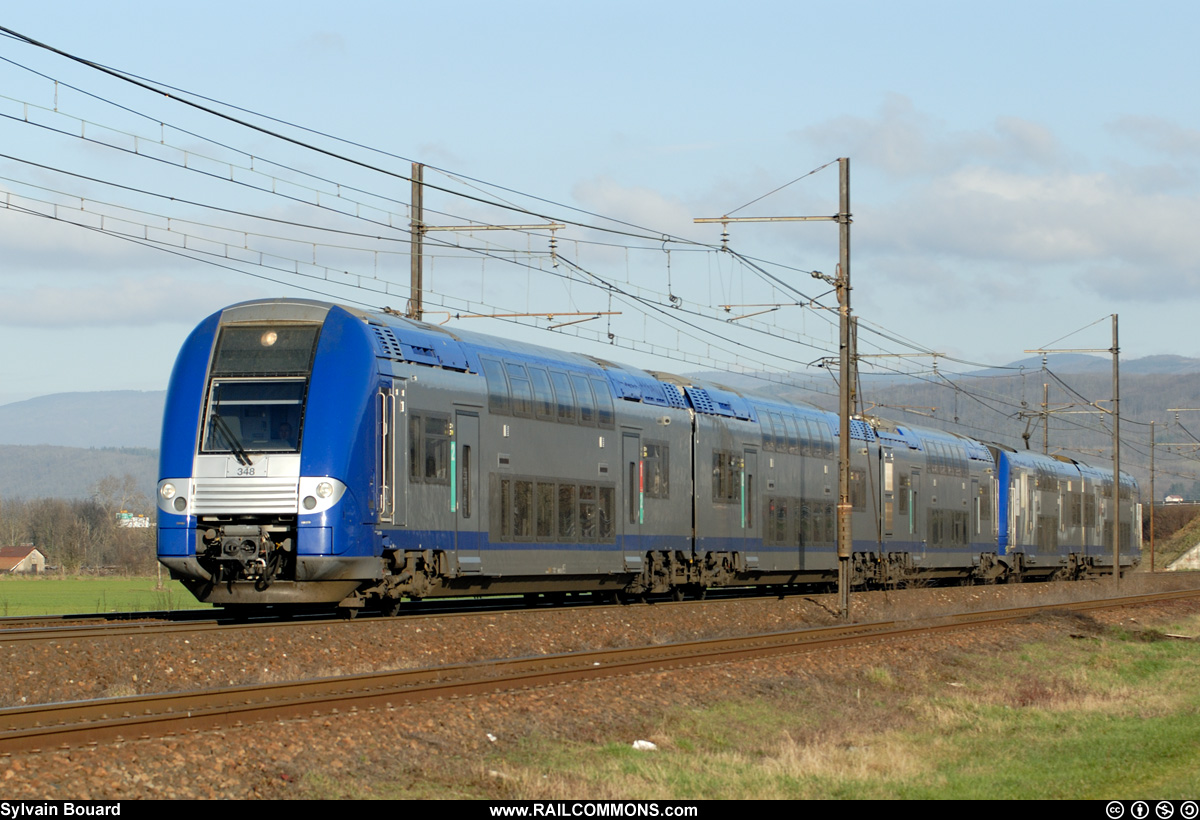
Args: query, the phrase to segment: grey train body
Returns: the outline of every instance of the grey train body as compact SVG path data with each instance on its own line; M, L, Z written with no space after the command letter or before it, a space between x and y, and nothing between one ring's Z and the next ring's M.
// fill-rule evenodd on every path
M169 394L160 489L160 559L201 599L227 604L326 604L393 609L400 599L481 594L699 594L711 587L827 583L836 579L837 417L809 406L742 394L722 386L474 333L454 332L394 316L295 299L237 305L211 317L181 351ZM1137 562L1136 487L1126 475L1114 495L1111 472L941 432L871 419L852 421L853 582L869 588L937 578L984 582L1068 578L1112 572L1113 505L1121 504L1121 567ZM231 377L223 338L277 338L270 328L307 324L317 333L307 365L284 375L243 364ZM286 419L300 438L289 454L223 444L213 429L218 401L226 419L242 412L238 430ZM234 476L286 465L293 499L268 517L237 504L261 476ZM299 406L238 411L233 390L274 389L284 377ZM219 482L223 507L196 497ZM327 499L308 494L323 485L335 488ZM247 532L245 555L229 546Z

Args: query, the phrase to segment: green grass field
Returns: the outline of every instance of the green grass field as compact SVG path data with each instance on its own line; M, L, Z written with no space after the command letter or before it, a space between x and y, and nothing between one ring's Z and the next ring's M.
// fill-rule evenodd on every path
M1200 636L1200 616L1134 635L1115 628L1087 638L1062 638L999 653L964 653L950 665L929 665L913 677L902 677L883 664L817 686L785 683L768 695L664 715L648 732L660 750L649 754L631 750L627 737L599 745L561 739L527 738L511 751L491 754L486 767L504 773L504 796L543 800L571 795L612 798L719 799L1107 799L1119 797L1193 798L1200 790L1200 645L1194 640L1169 640L1164 633ZM496 797L496 779L478 778L472 797Z
M479 758L445 760L412 778L396 779L395 768L367 765L306 772L300 794L306 797L454 798L549 800L570 799L1031 799L1196 798L1200 782L1200 641L1167 638L1167 634L1200 636L1200 616L1142 631L1103 628L1015 647L966 651L893 667L883 652L878 664L825 674L765 680L703 706L689 705L657 714L615 716L608 726L539 725L535 709L528 713L522 734L485 745ZM635 751L630 744L635 737L654 741L657 751ZM730 680L738 674L738 665L729 665Z
M91 614L111 612L135 612L206 608L211 605L200 603L177 582L168 580L165 575L160 585L156 576L67 576L49 575L38 577L0 576L0 616L24 616L58 614Z

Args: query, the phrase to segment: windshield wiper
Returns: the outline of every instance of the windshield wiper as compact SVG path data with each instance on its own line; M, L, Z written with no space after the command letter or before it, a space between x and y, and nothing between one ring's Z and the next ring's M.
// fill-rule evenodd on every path
M212 417L214 424L225 438L237 460L244 466L251 466L251 460L238 438L229 426L218 413L214 411Z

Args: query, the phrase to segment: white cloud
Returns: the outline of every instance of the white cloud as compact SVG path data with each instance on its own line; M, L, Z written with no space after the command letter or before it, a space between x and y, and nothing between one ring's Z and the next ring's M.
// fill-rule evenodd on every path
M1185 128L1161 117L1123 116L1110 123L1109 130L1119 136L1127 138L1144 147L1177 158L1193 158L1200 157L1200 130Z
M953 132L940 120L919 110L907 96L888 94L875 118L844 116L796 131L795 137L825 152L846 156L880 169L894 177L909 178L940 174L980 161L1004 167L1018 168L1031 167L1043 168L1061 165L1065 159L1064 149L1045 126L1014 116L999 116L990 128Z
M25 287L6 287L0 296L0 323L7 326L38 327L44 326L83 327L145 326L182 320L192 322L230 303L250 298L247 290L200 278L182 280L172 277L137 277L102 274L96 276L59 278L58 283Z
M1192 228L1200 219L1200 196L1195 169L1178 163L1138 167L1126 161L1107 163L1108 171L1069 155L1052 132L1040 124L1009 116L998 117L990 128L953 133L932 117L922 114L907 98L890 95L875 118L843 117L799 131L800 139L820 145L843 138L858 168L866 167L866 198L861 181L855 193L856 252L883 255L893 263L908 256L914 268L936 264L940 269L957 271L955 278L970 291L986 281L994 290L997 265L1010 277L1021 270L1038 282L1038 293L1065 284L1126 301L1200 296L1200 239ZM1123 118L1112 128L1177 158L1200 152L1200 133L1162 120ZM944 282L938 291L943 296L958 289ZM886 180L903 181L899 190Z
M348 51L345 37L339 33L328 31L320 31L312 34L300 43L299 51L307 57L311 57L314 54L318 56L344 56Z
M671 198L649 188L624 186L609 177L597 177L576 183L572 192L575 199L586 209L653 230L679 233L691 229L693 216L689 207L679 200Z

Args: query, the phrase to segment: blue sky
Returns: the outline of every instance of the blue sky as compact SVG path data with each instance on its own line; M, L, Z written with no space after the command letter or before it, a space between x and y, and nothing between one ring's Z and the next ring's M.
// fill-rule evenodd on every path
M549 217L584 221L559 233L560 267L554 269L545 233L437 236L489 252L430 250L430 309L449 313L621 311L557 333L497 320L457 320L454 325L685 373L715 367L789 371L837 350L828 312L791 306L733 325L721 321L721 305L776 304L796 299L717 250L720 227L691 224L694 217L717 217L842 155L852 158L854 308L865 328L863 353L926 349L981 363L1003 363L1085 326L1059 346L1108 347L1108 313L1120 314L1122 356L1200 353L1190 329L1199 300L1200 123L1195 86L1197 9L1187 3L745 3L461 3L450 6L349 1L338 4L212 2L202 7L120 2L71 9L12 8L1 24L73 54L394 154L390 158L309 135L305 138L389 170L372 173L201 115L3 37L0 57L121 103L149 120L118 111L8 63L0 64L0 112L22 118L27 103L65 132L137 134L142 152L162 121L193 131L162 128L161 164L8 119L1 121L0 191L43 202L87 199L75 222L109 209L105 225L132 233L172 217L173 239L226 255L230 232L242 231L242 245L325 278L319 281L238 264L240 273L15 210L0 208L0 344L9 352L0 368L0 403L66 390L161 389L187 330L224 304L312 287L331 298L403 307L408 272L404 231L347 219L177 168L184 151L193 169L244 152L288 163L338 184L396 198L391 220L406 216L408 158L513 191L500 191L427 171L429 223L528 222L529 217L458 196L500 197ZM811 297L824 292L807 270L835 271L837 229L823 224L731 225L731 246ZM814 215L837 210L837 166L829 166L736 215ZM375 240L271 225L233 212L372 233ZM173 202L58 173L54 168L177 197ZM614 226L570 207L635 224L642 239L595 230ZM588 284L599 278L645 299L614 299ZM667 293L679 297L689 318L663 305ZM387 294L343 286L348 274ZM296 183L295 172L277 172L277 188ZM647 239L665 234L708 247ZM199 137L222 140L224 155Z

